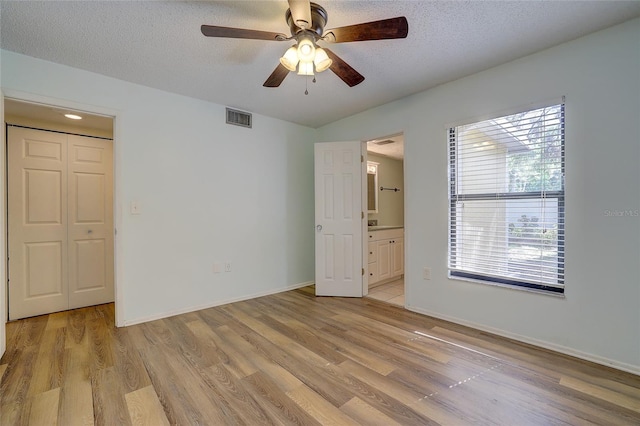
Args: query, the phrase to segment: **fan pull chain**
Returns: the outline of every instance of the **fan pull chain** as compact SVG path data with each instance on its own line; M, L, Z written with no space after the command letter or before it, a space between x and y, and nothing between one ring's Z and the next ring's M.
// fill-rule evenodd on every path
M306 76L305 79L305 95L308 95L308 76Z

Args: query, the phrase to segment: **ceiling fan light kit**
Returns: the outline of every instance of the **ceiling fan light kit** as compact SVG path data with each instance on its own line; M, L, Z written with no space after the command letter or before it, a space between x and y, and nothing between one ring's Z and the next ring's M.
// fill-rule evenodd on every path
M297 46L292 46L285 52L284 56L280 58L280 63L290 71L296 71L299 60Z
M289 73L297 71L297 75L314 76L314 71L319 73L329 69L348 85L352 87L364 81L364 77L329 49L319 47L316 42L338 43L360 41L406 38L408 33L408 23L404 16L337 28L323 32L328 18L326 10L321 6L306 0L288 0L289 8L284 16L291 32L291 38L283 34L263 31L206 25L200 26L204 36L278 41L295 40L296 44L288 49L280 59L280 63L262 86L269 87L278 87Z

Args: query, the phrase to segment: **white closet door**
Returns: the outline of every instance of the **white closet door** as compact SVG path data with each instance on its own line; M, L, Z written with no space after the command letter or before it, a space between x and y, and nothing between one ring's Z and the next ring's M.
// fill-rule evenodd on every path
M11 320L64 310L114 301L113 257L112 170L112 141L37 130L9 127L8 157L9 229L9 316Z
M114 298L113 260L112 181L112 142L107 140L69 135L68 144L68 199L69 309L111 302Z
M9 254L9 316L11 320L68 309L67 209L67 172L66 168L67 146L67 135L28 129L8 127L8 210Z

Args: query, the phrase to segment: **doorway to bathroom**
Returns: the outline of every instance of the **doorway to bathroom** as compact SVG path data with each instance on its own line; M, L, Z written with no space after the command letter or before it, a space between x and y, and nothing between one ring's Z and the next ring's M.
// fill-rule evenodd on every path
M405 294L404 269L405 261L404 180L404 135L400 133L367 141L367 218L368 230L365 240L368 256L368 293L366 297L405 307Z

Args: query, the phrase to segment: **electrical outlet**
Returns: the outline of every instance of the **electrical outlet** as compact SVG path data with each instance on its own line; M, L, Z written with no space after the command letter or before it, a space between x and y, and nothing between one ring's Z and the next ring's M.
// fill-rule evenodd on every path
M426 280L431 280L431 268L426 267L424 268L423 269L423 279Z
M138 215L141 213L140 204L138 201L131 201L130 206L130 214L134 215Z
M226 262L224 266L225 266L225 272L231 272L231 264L230 262Z

